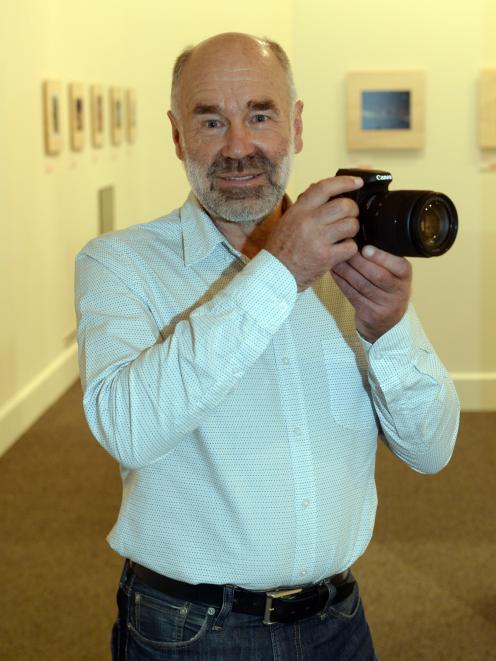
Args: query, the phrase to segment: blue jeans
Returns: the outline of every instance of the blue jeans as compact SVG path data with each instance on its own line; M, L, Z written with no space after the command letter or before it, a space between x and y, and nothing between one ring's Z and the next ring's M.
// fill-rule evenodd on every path
M289 624L263 624L261 616L231 612L233 588L225 586L223 607L213 607L206 604L191 603L169 596L150 587L133 574L126 562L117 595L119 615L112 632L112 657L114 661L290 661L372 661L376 659L356 582L350 595L338 603L333 603L335 588L329 583L329 600L321 613Z

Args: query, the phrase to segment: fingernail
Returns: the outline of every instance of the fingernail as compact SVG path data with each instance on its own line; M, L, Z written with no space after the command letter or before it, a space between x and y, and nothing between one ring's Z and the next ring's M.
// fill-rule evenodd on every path
M375 253L375 250L373 246L369 245L368 245L364 247L362 251L362 255L368 258L372 258Z
M357 186L362 186L363 184L363 179L362 179L358 177L354 177L354 181Z

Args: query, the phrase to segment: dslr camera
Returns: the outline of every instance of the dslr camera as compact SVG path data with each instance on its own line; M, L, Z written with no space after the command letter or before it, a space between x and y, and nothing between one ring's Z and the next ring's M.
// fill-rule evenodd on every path
M370 244L395 255L417 257L430 257L442 255L454 244L458 228L458 218L456 209L452 201L444 194L432 191L406 190L389 191L388 188L393 178L389 172L377 170L349 169L338 169L336 176L346 175L363 178L364 186L360 189L342 195L354 200L358 204L360 229L354 238L360 248L366 244Z

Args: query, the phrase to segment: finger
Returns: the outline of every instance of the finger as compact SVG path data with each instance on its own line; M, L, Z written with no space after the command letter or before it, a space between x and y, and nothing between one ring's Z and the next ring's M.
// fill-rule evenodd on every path
M335 198L322 205L316 212L315 216L324 225L336 222L338 220L349 218L358 218L359 208L355 201L344 197L342 198ZM357 232L359 226L357 224Z
M314 209L319 207L328 202L332 198L342 194L356 190L363 186L363 181L361 178L348 176L341 176L337 177L332 177L325 179L313 184L305 191L300 195L296 203L303 209Z
M353 239L356 235L359 229L359 223L356 217L346 217L323 224L322 235L332 243L336 244L346 239Z
M399 278L387 269L366 259L358 253L348 263L338 266L338 274L352 285L355 289L359 291L368 298L376 299L378 302L383 301L390 295L395 295L407 285L408 279Z
M352 304L356 311L359 312L367 308L376 311L380 309L380 302L370 298L360 290L360 288L355 281L355 287L350 280L352 280L342 276L338 268L332 268L331 274L336 283L345 296Z
M358 313L362 313L368 310L367 314L379 314L381 310L389 315L397 309L404 309L404 303L408 300L410 287L406 281L400 280L389 273L389 278L394 285L389 288L379 286L365 277L350 265L360 255L357 255L345 264L340 264L331 270L332 276L340 288L353 305ZM383 274L387 273L385 269L381 269Z
M347 262L339 264L332 269L333 275L338 277L341 283L345 283L357 293L365 298L379 302L383 301L394 288L392 280L397 280L389 274L389 282L386 282L386 278L387 272L383 269L374 265L368 265L359 253Z
M403 279L408 279L411 274L411 264L403 257L397 256L370 245L366 245L362 250L362 256L371 263L373 263L385 269L398 278Z
M333 266L330 268L332 269L334 265L341 263L345 263L354 257L358 252L358 248L356 242L352 239L348 238L344 238L338 243L334 244L333 249L333 255L332 260Z
M356 293L350 299L355 306L355 300L367 299L372 303L390 310L404 308L403 303L409 299L411 284L411 277L405 278L399 278L385 268L366 259L358 253L350 260L333 268L332 273L344 293L343 282ZM348 291L344 294L348 297L352 294Z

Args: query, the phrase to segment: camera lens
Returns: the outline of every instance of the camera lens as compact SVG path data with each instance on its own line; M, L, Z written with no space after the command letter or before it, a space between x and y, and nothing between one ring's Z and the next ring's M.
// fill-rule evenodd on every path
M450 198L441 193L423 190L412 190L388 191L392 176L389 172L378 170L339 169L336 176L360 176L364 182L362 189L343 195L356 201L359 208L359 230L354 238L359 248L369 244L396 255L408 257L432 257L444 254L454 243L458 228L458 217L456 209Z
M441 193L427 192L418 199L412 210L410 217L410 229L412 241L417 247L419 256L436 256L445 253L453 244L457 234L458 222L456 210L450 199Z
M450 229L450 224L448 211L442 200L437 199L426 204L420 213L419 220L419 238L423 245L432 249L438 249L445 241Z
M365 190L359 202L361 228L356 238L359 246L370 243L388 252L398 255L416 257L430 257L442 255L453 245L457 234L458 222L456 209L450 199L443 194L431 191L403 190L367 195Z

